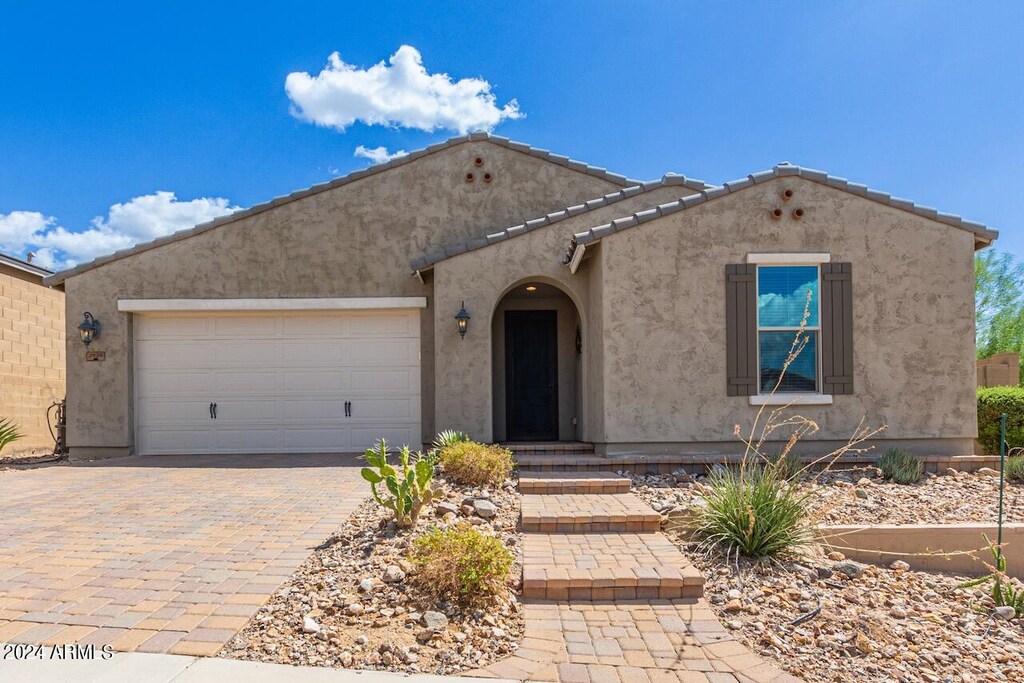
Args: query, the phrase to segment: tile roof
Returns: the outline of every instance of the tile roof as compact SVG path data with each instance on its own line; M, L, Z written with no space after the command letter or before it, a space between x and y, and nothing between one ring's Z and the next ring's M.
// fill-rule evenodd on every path
M570 253L579 245L587 245L598 241L604 237L678 211L684 210L757 184L781 177L797 176L851 193L871 200L974 233L986 245L998 237L997 231L979 223L968 221L958 216L940 212L935 209L918 205L908 200L893 197L887 194L827 173L782 162L771 169L747 176L675 201L632 214L575 234L570 249Z
M108 263L173 242L185 239L296 200L345 185L350 183L406 164L428 155L469 142L486 141L566 167L570 169L624 186L636 185L641 182L564 156L482 131L478 131L446 140L383 163L359 170L338 178L270 200L193 227L118 251L48 276L44 283L52 286L74 276Z
M491 234L448 246L412 260L410 265L414 273L430 268L439 262L456 255L474 250L524 234L536 229L597 209L612 205L620 201L653 190L666 187L685 187L695 191L702 191L713 187L701 181L674 174L667 174L660 179L638 184L525 222Z
M6 254L0 253L0 264L2 264L42 278L49 275L53 272L49 270L15 257Z

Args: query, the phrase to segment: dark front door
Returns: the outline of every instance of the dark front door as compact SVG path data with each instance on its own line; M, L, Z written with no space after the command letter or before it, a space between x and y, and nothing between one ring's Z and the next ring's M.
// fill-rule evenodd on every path
M506 402L508 439L512 441L554 441L558 439L557 356L556 311L505 311L506 365Z

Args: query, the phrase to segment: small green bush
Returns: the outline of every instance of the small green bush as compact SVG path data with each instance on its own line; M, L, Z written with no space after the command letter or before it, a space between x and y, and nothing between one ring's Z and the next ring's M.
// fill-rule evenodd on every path
M424 591L436 598L466 604L480 604L499 594L505 588L514 559L512 555L499 538L483 534L470 524L464 522L455 527L445 530L435 528L414 540L410 558L418 569L414 579Z
M24 437L17 425L11 419L2 419L0 422L0 451L9 444Z
M978 439L988 454L999 454L1000 417L1002 413L1007 413L1007 449L1024 446L1024 387L990 387L977 389L978 413Z
M710 491L705 497L707 505L698 512L695 527L696 534L704 543L719 547L728 554L737 554L758 558L770 558L788 555L809 543L813 540L812 528L808 521L808 493L801 490L795 481L787 479L781 468L770 465L745 463L736 468L716 468L709 473L708 484Z
M445 475L457 483L470 486L499 485L505 481L511 473L514 463L511 451L496 445L486 445L471 441L460 441L449 445L441 450L438 455L438 461Z
M1007 480L1016 483L1024 483L1024 455L1016 455L1006 459L1006 467L1005 474Z
M914 455L898 449L894 448L888 451L878 459L877 465L882 471L883 477L898 484L912 484L920 480L924 473L924 463L922 459Z

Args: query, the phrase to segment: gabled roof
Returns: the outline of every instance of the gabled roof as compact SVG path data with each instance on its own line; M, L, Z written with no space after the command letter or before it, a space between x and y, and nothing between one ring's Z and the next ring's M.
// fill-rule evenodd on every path
M975 249L986 246L998 237L997 231L979 223L968 221L956 215L940 212L935 209L918 205L908 200L893 197L887 194L827 173L786 163L782 163L772 168L678 200L620 218L575 234L570 245L570 257L578 246L592 244L607 236L639 225L648 221L702 204L754 185L782 177L796 176L819 183L970 232L976 236Z
M497 232L445 247L414 259L409 263L414 273L429 269L439 262L456 255L474 250L524 234L536 229L597 209L612 205L620 201L657 189L676 186L685 187L694 191L701 191L713 187L701 181L692 179L676 174L667 174L660 179L638 184L577 205L572 206Z
M386 162L362 169L324 183L318 184L227 215L206 223L127 248L59 272L46 278L46 285L58 284L68 278L117 260L173 242L185 239L299 199L340 187L361 179L399 167L426 156L469 142L487 141L555 164L623 186L637 185L641 182L579 161L500 136L481 131L451 138Z
M15 257L6 254L0 253L0 264L31 274L43 278L52 274L52 271L40 267Z

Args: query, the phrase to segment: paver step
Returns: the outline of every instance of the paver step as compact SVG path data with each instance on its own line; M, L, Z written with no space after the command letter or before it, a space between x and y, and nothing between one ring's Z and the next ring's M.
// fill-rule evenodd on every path
M522 495L521 514L521 527L524 532L565 533L631 532L649 532L658 531L660 527L660 516L632 493L592 494L569 493L560 495L526 494Z
M530 472L521 474L519 481L519 489L520 493L547 494L586 493L592 494L605 493L625 493L630 491L631 485L631 480L611 472Z
M524 563L523 580L523 593L525 597L555 600L681 599L702 597L704 578L669 539L660 533L609 533L563 534L525 534L523 538Z

